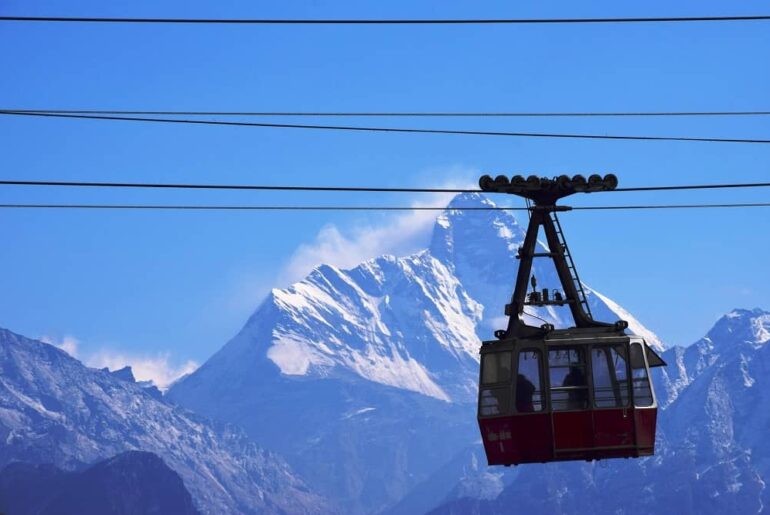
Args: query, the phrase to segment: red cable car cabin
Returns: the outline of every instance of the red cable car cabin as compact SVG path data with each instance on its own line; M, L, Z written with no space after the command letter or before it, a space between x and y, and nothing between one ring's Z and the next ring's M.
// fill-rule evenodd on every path
M654 453L657 406L650 380L649 367L663 365L662 361L645 343L642 338L631 335L593 335L589 338L577 338L568 331L551 331L547 338L538 341L530 339L487 342L482 346L478 419L489 465L501 465L570 460L591 460L648 456Z
M654 453L657 407L650 379L649 368L666 365L639 336L625 334L628 322L607 323L593 320L588 300L568 248L557 214L572 208L556 205L557 200L568 195L613 190L618 184L617 178L611 174L606 176L542 178L514 176L510 181L504 176L480 178L479 185L483 191L514 194L533 201L526 235L517 255L520 262L511 303L506 305L505 314L509 316L507 329L495 331L496 340L484 342L481 348L478 420L489 465L650 456ZM556 330L549 322L537 327L525 324L521 318L526 315L538 317L524 310L525 306L548 307L569 307L575 324L573 328ZM552 259L562 291L551 289L537 290L537 280L531 274L534 257ZM538 248L538 232L542 226L548 246L543 250ZM532 292L526 292L531 281Z

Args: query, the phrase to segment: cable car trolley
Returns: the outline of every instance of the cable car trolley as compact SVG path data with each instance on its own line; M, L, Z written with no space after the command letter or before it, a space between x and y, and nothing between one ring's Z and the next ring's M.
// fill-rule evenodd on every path
M482 343L478 407L478 421L489 466L572 460L592 460L648 456L654 453L657 405L650 378L650 368L666 364L638 335L626 334L627 321L608 323L593 320L587 298L565 240L557 214L572 208L555 205L558 199L575 193L607 191L617 188L617 177L609 174L603 177L598 175L548 178L513 176L481 177L479 183L483 191L515 194L528 200L530 218L525 239L518 252L520 263L511 303L505 306L508 323L507 329L494 332L496 339ZM576 326L566 329L555 329L553 325L529 326L521 319L525 306L568 306ZM530 272L535 258L551 258L555 267L562 290L537 289L537 280ZM537 237L542 226L548 247L546 252L537 252Z

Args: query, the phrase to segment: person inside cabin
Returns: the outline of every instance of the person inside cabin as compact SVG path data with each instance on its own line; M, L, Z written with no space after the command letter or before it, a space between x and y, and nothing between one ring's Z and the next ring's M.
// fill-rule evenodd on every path
M518 374L516 388L516 408L518 412L534 412L533 397L535 391L535 387L532 382L527 379L523 374Z
M584 409L587 405L587 397L586 378L581 366L571 366L568 373L565 377L562 386L567 387L571 387L568 393L567 410L580 409Z

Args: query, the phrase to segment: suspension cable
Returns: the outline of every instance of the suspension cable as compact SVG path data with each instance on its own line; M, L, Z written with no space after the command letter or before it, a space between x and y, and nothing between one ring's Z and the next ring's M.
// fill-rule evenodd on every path
M201 210L244 211L526 211L526 207L480 207L472 206L464 207L446 206L442 207L434 206L307 206L285 205L194 205L128 204L0 204L0 209L103 209L126 210ZM592 206L572 207L571 210L579 211L600 210L636 210L659 209L692 209L715 208L741 208L770 207L770 202L764 203L704 204L632 205L608 206Z
M421 112L405 111L389 112L367 111L356 112L328 111L323 112L315 111L195 111L151 110L99 110L27 109L0 108L0 112L33 113L72 114L151 116L213 116L272 117L679 117L702 116L765 116L770 115L770 111L635 111L613 112L449 112Z
M0 186L62 187L130 188L149 189L184 189L207 190L233 190L290 191L341 192L383 192L406 193L499 193L497 192L485 192L477 188L439 188L340 186L279 185L229 184L160 183L132 182L86 181L11 180L10 180L0 180ZM607 192L631 192L718 189L755 188L770 187L770 182L761 182L757 183L734 183L656 186L618 188Z
M487 136L498 137L556 138L563 139L618 140L698 142L731 143L770 144L770 139L696 137L617 135L546 133L490 131L411 128L396 128L353 126L269 123L253 122L245 122L214 120L195 120L191 119L109 116L19 112L11 111L0 111L0 115L42 117L112 121L125 121L159 123L249 127L322 130L333 131L398 133Z
M502 24L596 24L619 23L671 23L694 22L745 22L770 20L770 15L750 15L748 16L699 16L677 17L635 17L613 18L519 18L497 19L277 19L217 18L146 18L124 17L80 17L2 16L0 21L15 22L84 23L120 23L143 24L199 24L254 25L479 25Z

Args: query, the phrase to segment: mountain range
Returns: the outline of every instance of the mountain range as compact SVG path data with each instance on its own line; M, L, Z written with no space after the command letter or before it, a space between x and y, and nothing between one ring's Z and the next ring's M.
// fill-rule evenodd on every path
M407 257L381 256L347 270L321 264L303 280L284 289L273 289L237 334L195 372L174 384L166 394L135 381L130 371L92 370L53 346L0 329L0 510L25 489L7 489L8 477L23 475L34 488L41 480L76 485L93 470L101 470L118 498L129 488L152 493L162 477L183 507L188 491L193 509L205 513L487 514L524 513L757 513L770 502L764 479L770 477L770 400L768 394L770 312L737 309L722 317L704 338L687 347L668 347L621 306L589 287L586 292L595 319L629 321L629 331L643 336L670 365L653 373L660 411L655 457L590 463L567 463L500 468L487 466L476 423L476 391L479 344L507 323L502 308L510 299L518 263L515 255L525 233L510 212L461 209L495 206L481 194L461 194L438 216L428 248ZM541 286L552 287L558 283L551 262L535 264L534 272ZM527 311L562 328L571 322L555 309Z

